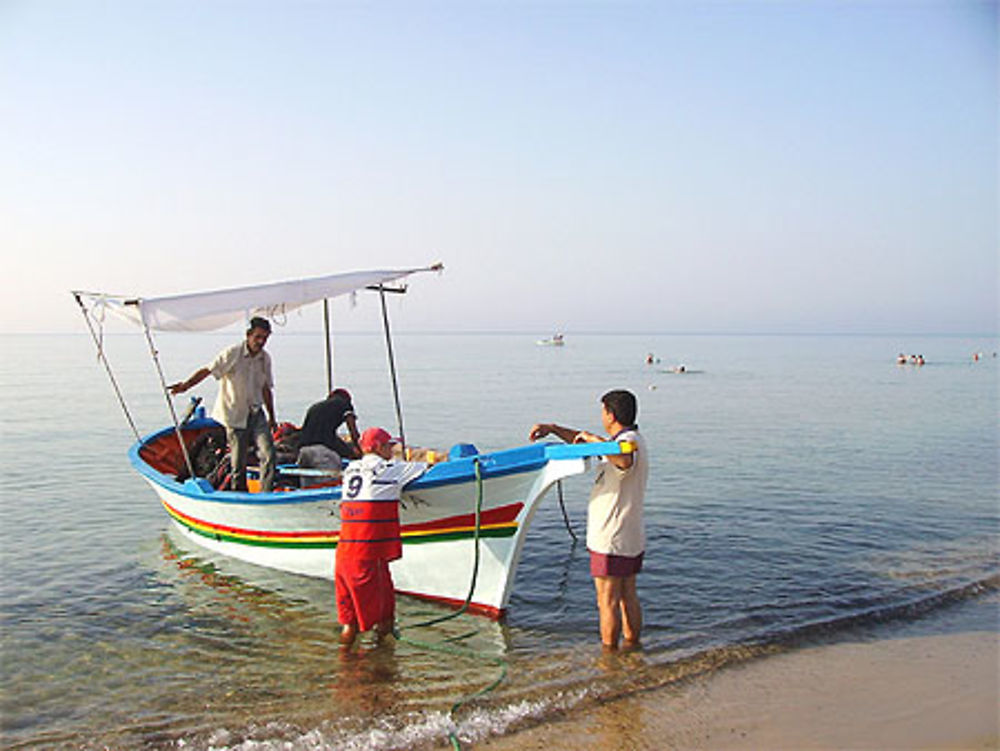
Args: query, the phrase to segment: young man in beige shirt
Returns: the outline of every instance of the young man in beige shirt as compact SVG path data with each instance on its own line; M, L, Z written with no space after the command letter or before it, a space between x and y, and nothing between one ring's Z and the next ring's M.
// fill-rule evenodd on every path
M590 553L591 574L594 578L599 613L602 644L606 650L618 650L620 637L624 636L624 648L633 649L639 647L642 616L636 586L636 575L641 569L645 546L643 507L649 469L647 447L636 426L637 400L630 391L614 390L602 396L602 424L610 438L553 424L535 424L528 437L533 441L552 433L567 443L615 441L627 441L634 446L633 452L605 457L599 467L588 505L587 546Z

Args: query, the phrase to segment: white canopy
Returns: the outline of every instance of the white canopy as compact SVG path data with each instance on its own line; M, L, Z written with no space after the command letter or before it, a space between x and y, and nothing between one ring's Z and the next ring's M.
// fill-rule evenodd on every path
M349 272L305 279L204 292L149 298L133 298L85 292L74 292L80 297L89 298L93 307L103 307L138 325L144 325L153 330L174 331L204 331L218 329L256 315L270 317L283 314L315 301L349 294L366 287L389 283L418 272L442 270L441 263L428 267L419 268Z

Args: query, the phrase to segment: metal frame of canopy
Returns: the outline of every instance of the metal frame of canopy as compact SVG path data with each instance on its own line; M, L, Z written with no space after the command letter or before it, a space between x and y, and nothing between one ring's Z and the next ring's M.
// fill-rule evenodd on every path
M354 272L291 281L189 294L150 298L106 294L75 290L71 292L80 308L97 350L98 358L105 368L124 414L138 442L141 438L103 347L103 330L105 314L108 310L142 328L145 336L188 471L194 476L193 466L182 436L181 425L167 386L151 330L185 331L214 330L260 313L272 317L323 300L324 332L328 392L333 388L332 343L329 319L329 299L366 289L379 292L383 326L400 438L405 450L405 439L397 376L385 295L389 293L404 294L407 286L390 287L386 284L420 272L443 271L443 264L439 262L427 267ZM90 298L93 304L88 307L83 298ZM98 322L98 330L93 326L92 318Z

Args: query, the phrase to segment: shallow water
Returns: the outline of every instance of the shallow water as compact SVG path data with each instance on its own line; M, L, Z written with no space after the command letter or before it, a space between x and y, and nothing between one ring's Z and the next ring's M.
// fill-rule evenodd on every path
M640 425L654 454L647 506L648 550L639 583L646 621L643 653L610 660L601 657L585 549L571 540L554 494L542 505L529 533L507 618L501 625L472 615L403 634L436 650L405 643L343 657L336 650L331 585L216 558L175 538L154 495L130 468L124 454L133 439L87 336L5 336L0 381L3 420L2 491L2 739L6 747L401 748L443 743L449 728L472 739L585 702L627 693L764 652L824 640L881 624L901 629L960 604L995 602L1000 583L996 340L951 337L569 336L564 348L537 347L531 335L401 335L396 340L407 436L412 442L441 447L468 441L487 451L523 443L531 423L545 420L599 430L598 396L611 387L633 388L640 400ZM274 358L279 418L296 422L325 389L320 337L278 329L268 346ZM381 338L352 334L337 339L337 381L352 391L362 424L395 425ZM142 434L168 422L142 337L114 335L105 342ZM234 336L159 337L168 380L187 376ZM565 483L566 507L573 530L582 538L588 478ZM436 609L404 598L399 609L404 627ZM507 670L498 688L449 714L452 704L494 681ZM924 367L894 365L900 350L925 354ZM668 373L679 362L698 372ZM660 356L659 364L645 365L647 351ZM211 401L209 383L198 390Z

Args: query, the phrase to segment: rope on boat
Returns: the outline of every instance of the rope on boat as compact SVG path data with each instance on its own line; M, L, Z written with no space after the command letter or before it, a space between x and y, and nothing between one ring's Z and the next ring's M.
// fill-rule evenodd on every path
M416 647L470 659L487 661L500 668L500 675L485 687L454 702L448 713L450 718L463 705L492 691L506 678L507 672L506 662L500 658L494 658L466 649L445 644L445 642L454 642L471 636L478 632L472 632L435 643L421 641L402 636L403 626L398 626L393 630L396 639ZM480 549L481 515L483 499L483 481L480 460L476 457L473 461L477 488L474 518L474 563L468 592L462 605L453 612L405 626L406 630L429 627L458 617L467 611L472 599L477 581L480 561ZM449 730L448 737L453 749L460 751L461 745L455 730Z
M570 524L567 512L565 507L563 493L562 480L557 480L557 486L558 498L565 525L575 545L578 541L578 539Z
M142 440L126 403L122 392L108 360L104 353L103 342L103 326L101 338L96 333L90 319L90 314L79 293L73 292L74 296L80 308L95 345L98 358L104 366L125 416L138 442Z
M190 477L195 478L196 474L184 440L179 420L173 404L163 371L159 361L158 352L155 347L148 325L143 321L143 328L149 347L152 359L155 365L168 408L174 424L175 431Z

